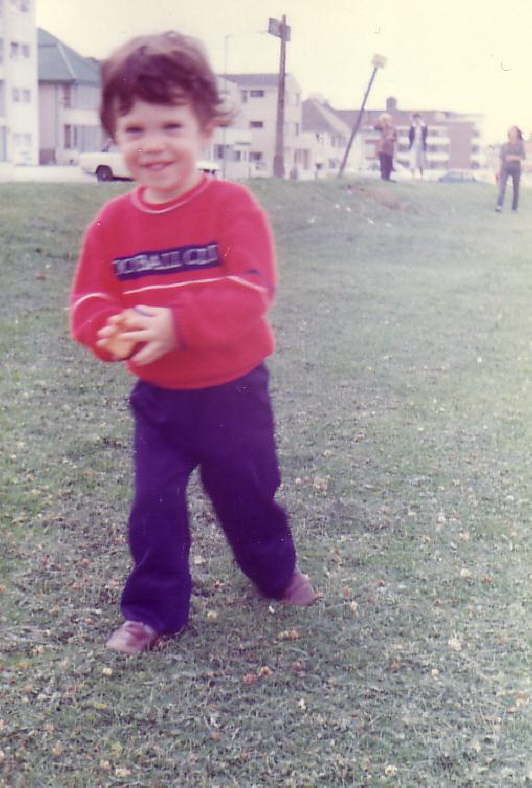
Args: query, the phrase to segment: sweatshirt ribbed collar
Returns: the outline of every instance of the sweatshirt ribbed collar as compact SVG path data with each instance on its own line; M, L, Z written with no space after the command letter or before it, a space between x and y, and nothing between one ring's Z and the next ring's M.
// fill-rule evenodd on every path
M197 197L200 194L211 184L212 178L205 174L197 185L179 197L166 203L150 203L144 200L144 195L146 187L138 186L131 194L131 199L135 207L145 213L154 214L160 214L168 212L181 207Z

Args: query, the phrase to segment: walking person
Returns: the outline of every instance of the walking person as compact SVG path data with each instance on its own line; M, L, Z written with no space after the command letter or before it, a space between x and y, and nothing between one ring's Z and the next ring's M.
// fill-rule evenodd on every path
M137 187L108 201L86 231L72 293L71 317L73 336L104 362L123 361L138 380L129 399L135 419L135 497L129 519L129 544L134 563L122 595L121 608L125 621L109 638L107 647L127 654L150 650L161 636L176 635L187 625L192 584L189 566L190 537L185 490L192 470L197 466L238 565L264 596L293 605L309 605L318 599L308 578L299 571L287 513L274 499L280 480L265 358L273 352L274 341L267 315L277 289L274 246L268 218L252 194L243 186L213 179L198 171L197 161L214 132L220 103L215 77L199 42L176 32L134 38L102 63L102 126L117 142Z
M422 117L418 112L412 115L412 122L408 132L410 155L410 166L412 177L415 177L415 172L417 168L420 174L420 178L423 179L424 171L426 164L426 158L428 127L424 122Z
M521 130L516 126L511 126L508 131L508 141L501 146L500 155L500 166L497 174L497 178L499 186L498 196L495 210L501 213L503 205L507 181L511 176L513 188L512 211L517 211L519 198L519 188L521 175L522 161L526 158L526 154Z
M373 128L379 130L381 135L377 147L377 151L380 163L381 180L390 181L393 168L393 161L396 139L397 141L397 133L392 121L392 116L387 113L383 113Z

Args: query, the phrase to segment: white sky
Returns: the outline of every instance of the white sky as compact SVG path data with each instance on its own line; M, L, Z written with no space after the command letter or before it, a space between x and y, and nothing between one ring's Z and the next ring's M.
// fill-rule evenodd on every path
M201 37L208 48L215 71L224 72L224 38L228 33L228 71L274 71L278 70L279 39L263 33L270 15L279 19L284 12L293 33L287 52L287 70L298 79L304 94L320 93L339 109L359 106L371 71L371 57L376 52L389 58L385 69L378 73L367 108L382 108L388 95L396 96L400 109L439 109L486 114L486 139L490 142L504 138L508 125L519 124L527 136L532 130L532 0L438 0L254 0L37 0L37 24L52 33L81 54L102 58L133 34L175 29Z

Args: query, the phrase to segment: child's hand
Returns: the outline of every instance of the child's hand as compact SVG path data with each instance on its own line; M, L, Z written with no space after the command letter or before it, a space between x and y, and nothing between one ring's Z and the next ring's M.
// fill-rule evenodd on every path
M144 365L155 361L176 347L176 341L173 318L171 310L167 308L143 306L139 306L134 310L127 310L122 313L121 331L122 329L121 339L130 342L134 345L138 343L143 343L143 347L130 359L137 364Z
M137 343L131 339L127 339L123 336L125 316L130 310L125 311L108 319L104 327L98 333L98 338L97 345L111 354L117 360L123 360L129 357L134 350Z

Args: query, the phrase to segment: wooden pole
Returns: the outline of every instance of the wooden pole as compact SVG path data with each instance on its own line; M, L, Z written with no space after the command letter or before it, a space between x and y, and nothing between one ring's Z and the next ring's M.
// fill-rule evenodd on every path
M284 160L284 121L285 99L286 59L286 15L283 14L281 26L280 63L279 68L276 127L275 152L273 166L273 171L274 177L280 178L284 178L285 173Z

